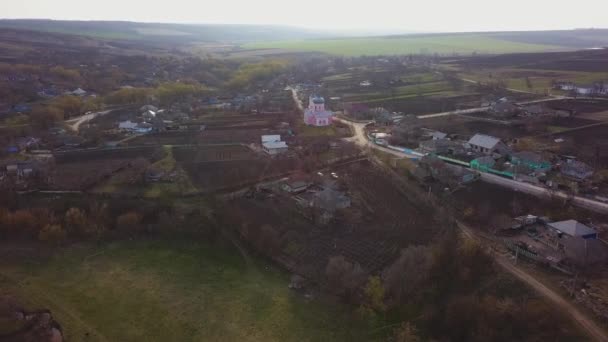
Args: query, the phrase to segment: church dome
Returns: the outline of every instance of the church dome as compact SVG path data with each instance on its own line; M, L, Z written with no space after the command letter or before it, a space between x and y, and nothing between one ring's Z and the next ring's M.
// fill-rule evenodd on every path
M325 102L323 97L315 96L312 100L314 104L324 104L324 102Z

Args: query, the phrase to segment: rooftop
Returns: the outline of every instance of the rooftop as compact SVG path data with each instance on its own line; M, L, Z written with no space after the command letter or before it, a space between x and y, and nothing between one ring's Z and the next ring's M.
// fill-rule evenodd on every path
M324 98L319 96L313 96L312 99L313 103L318 104L324 104L325 102Z
M481 134L477 134L471 138L468 142L469 144L489 149L493 149L501 140L498 138L492 136Z
M567 221L562 221L551 223L549 223L549 226L559 231L571 236L584 237L597 234L597 232L593 229L575 220L565 220Z
M261 137L261 141L262 143L275 142L280 142L281 140L281 136L279 135L262 135Z
M275 141L273 142L265 142L264 141L263 146L268 149L289 148L288 147L285 142L281 141Z

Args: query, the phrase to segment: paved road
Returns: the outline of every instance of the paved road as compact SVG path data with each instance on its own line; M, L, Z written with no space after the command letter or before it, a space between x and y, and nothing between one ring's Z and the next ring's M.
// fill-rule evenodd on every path
M573 196L561 191L552 191L546 188L527 183L516 181L499 176L487 173L481 173L481 180L490 183L498 185L526 193L543 198L549 198L556 197L560 199L571 199L575 205L594 211L601 213L608 213L608 204L579 196Z
M601 213L608 213L608 204L579 196L571 196L564 192L560 191L552 191L546 188L527 183L516 181L488 173L481 173L480 179L485 182L490 183L543 198L549 198L556 197L562 199L571 199L575 205L594 211ZM347 139L364 148L374 148L391 154L397 157L406 158L419 158L419 156L413 156L399 151L376 145L368 140L365 133L365 126L370 123L359 123L346 120L342 118L336 118L336 120L349 125L353 128L354 136Z
M540 295L548 300L559 308L559 311L571 316L574 321L587 333L590 338L597 341L608 341L608 334L591 319L586 316L574 305L561 295L545 285L523 269L516 267L507 256L490 252L489 255L491 255L499 266L504 270L508 272L526 284L534 290ZM461 222L457 222L458 227L466 238L479 241L480 240L475 231Z
M353 136L345 139L346 140L354 143L365 150L367 148L373 148L390 154L396 157L403 158L419 158L419 156L415 156L411 155L405 153L372 143L367 137L365 131L365 127L372 122L362 123L349 121L341 118L335 117L334 120L338 121L351 126L354 134Z
M438 113L422 115L417 116L418 119L426 119L439 117L453 115L471 114L473 113L482 112L487 110L491 107L477 107L479 108L475 108L459 110L450 111Z

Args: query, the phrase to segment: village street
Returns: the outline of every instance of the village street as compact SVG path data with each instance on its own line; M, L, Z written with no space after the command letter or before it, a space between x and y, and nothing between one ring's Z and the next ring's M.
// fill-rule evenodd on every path
M536 196L546 198L555 197L566 200L571 199L575 205L601 213L608 213L608 204L579 196L573 196L561 191L555 191L527 183L517 181L491 174L482 172L480 179L485 182L497 185ZM365 132L365 127L370 123L363 123L346 120L342 118L336 118L337 121L350 125L355 135L349 139L354 142L359 146L363 147L372 148L388 153L397 157L415 159L419 157L409 154L374 144L367 139Z

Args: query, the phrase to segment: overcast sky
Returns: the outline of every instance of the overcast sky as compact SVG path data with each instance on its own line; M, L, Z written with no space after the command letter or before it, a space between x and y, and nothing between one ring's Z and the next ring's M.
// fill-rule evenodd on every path
M316 0L298 1L276 0L172 0L166 1L144 0L0 0L0 18L41 18L83 20L122 20L146 22L276 24L325 29L391 30L428 32L449 31L535 30L564 29L595 27L608 27L608 0L567 1L563 0L417 0Z

